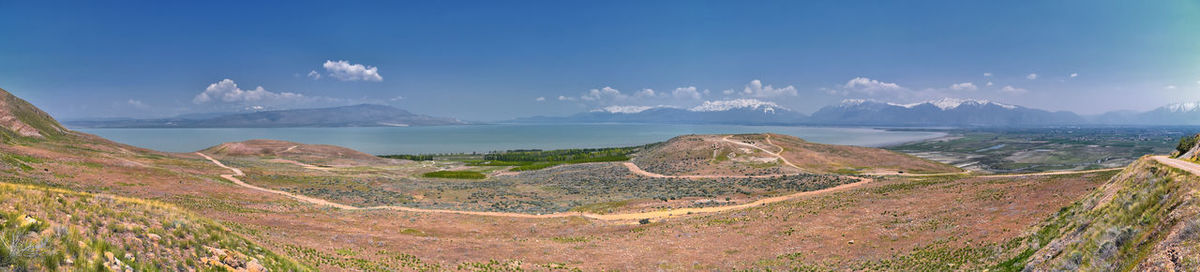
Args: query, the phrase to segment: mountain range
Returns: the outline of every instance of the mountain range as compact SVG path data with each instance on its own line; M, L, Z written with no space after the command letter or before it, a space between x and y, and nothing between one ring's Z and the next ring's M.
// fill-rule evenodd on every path
M801 122L813 124L832 125L881 125L904 126L1029 126L1082 124L1085 120L1072 112L1053 112L981 100L943 98L943 99L907 104L888 103L869 100L845 100L840 105L824 107L816 112L807 120Z
M753 99L738 99L706 102L690 108L671 106L611 106L567 116L538 116L513 119L505 123L649 123L674 124L787 125L854 126L931 126L966 127L1018 127L1074 125L1200 125L1200 102L1172 104L1145 112L1117 111L1097 115L1083 116L1067 111L1049 111L983 100L944 98L935 100L904 104L862 99L847 99L836 105L826 106L809 115L785 107L772 102ZM229 127L243 128L264 127L347 127L460 125L469 123L457 119L416 114L390 106L364 104L360 105L325 108L266 111L247 113L211 113L182 115L170 118L152 119L99 119L66 121L66 125L83 128L206 128Z
M588 112L562 117L549 117L541 116L535 117L519 118L511 121L518 123L659 123L682 124L731 124L754 125L785 124L794 124L799 120L803 120L808 117L803 114L778 105L774 103L750 99L737 99L722 101L707 101L700 105L690 108L682 108L667 106L646 107L636 106L612 106Z
M360 104L358 105L324 108L263 111L248 113L210 114L196 114L159 119L78 120L63 122L69 126L85 128L219 128L223 127L238 128L293 127L360 127L383 126L414 126L459 125L468 123L457 119L416 114L387 105Z

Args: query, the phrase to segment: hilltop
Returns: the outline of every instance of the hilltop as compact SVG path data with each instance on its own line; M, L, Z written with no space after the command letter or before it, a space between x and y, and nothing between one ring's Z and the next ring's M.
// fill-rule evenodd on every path
M744 134L740 135L689 135L676 137L664 143L658 144L634 155L633 162L646 171L667 175L761 175L807 173L831 174L890 173L957 173L962 171L951 166L891 151L875 148L811 143L792 136L777 134Z
M294 160L316 164L331 165L384 164L392 161L345 147L329 145L306 144L277 140L258 139L238 142L230 142L221 144L201 150L198 152L219 156L242 157L274 157Z

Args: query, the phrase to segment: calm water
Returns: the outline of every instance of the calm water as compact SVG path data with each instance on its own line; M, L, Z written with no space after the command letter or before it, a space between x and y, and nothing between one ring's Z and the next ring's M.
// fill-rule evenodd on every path
M254 139L275 139L311 144L326 144L342 146L373 154L399 154L477 152L517 149L549 149L630 146L663 141L682 134L711 134L771 132L795 136L817 143L876 146L934 138L945 134L938 132L890 131L859 128L705 125L610 124L571 124L567 125L486 125L464 126L340 128L207 128L185 129L76 129L84 132L94 134L122 143L168 152L191 152L226 142Z

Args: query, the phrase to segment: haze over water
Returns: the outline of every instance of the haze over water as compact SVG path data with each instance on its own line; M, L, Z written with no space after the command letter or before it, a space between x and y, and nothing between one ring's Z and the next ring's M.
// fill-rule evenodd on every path
M225 142L259 139L275 139L311 144L325 144L342 146L373 154L408 154L482 152L517 149L551 149L631 146L664 141L676 136L688 134L722 134L771 132L795 136L818 143L869 146L879 146L939 137L946 134L939 132L917 131L892 131L864 128L801 127L767 126L627 124L558 124L554 125L483 125L461 126L407 127L300 128L206 128L184 129L76 129L123 143L156 150L172 152L192 152Z

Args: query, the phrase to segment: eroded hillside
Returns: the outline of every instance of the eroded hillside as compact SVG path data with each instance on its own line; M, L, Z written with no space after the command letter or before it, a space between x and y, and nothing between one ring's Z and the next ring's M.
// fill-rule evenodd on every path
M1043 247L1029 257L1026 270L1044 271L1065 270L1110 271L1200 271L1200 186L1200 180L1193 171L1200 169L1197 165L1164 157L1147 157L1130 166L1094 192L1061 212L1038 232L1038 236L1056 237L1048 241L1042 240Z

